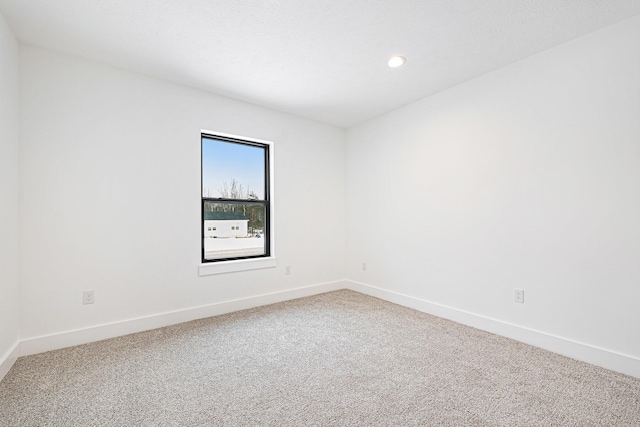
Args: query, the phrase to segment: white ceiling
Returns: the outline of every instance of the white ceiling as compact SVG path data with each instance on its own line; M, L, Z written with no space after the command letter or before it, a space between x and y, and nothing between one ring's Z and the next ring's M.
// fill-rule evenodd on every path
M640 13L640 0L54 0L0 0L0 10L20 42L96 60L219 94L343 127L352 126L419 99L582 35ZM394 53L407 56L407 63L400 69L389 69L385 63Z

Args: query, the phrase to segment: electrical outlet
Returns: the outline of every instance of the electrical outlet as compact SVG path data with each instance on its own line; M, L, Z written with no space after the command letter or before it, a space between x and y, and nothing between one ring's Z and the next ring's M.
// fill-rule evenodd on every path
M366 262L362 262L362 270L365 271L367 270L367 264Z
M518 303L524 303L524 291L525 290L516 288L515 290L514 288L514 301Z
M291 266L285 266L285 275L291 275Z
M94 292L93 290L89 290L87 291L83 291L83 304L93 304L95 300L94 299Z

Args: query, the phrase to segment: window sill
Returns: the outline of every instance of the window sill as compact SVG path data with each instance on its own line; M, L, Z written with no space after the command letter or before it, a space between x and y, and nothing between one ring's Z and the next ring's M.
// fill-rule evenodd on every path
M240 260L226 261L207 263L203 263L199 265L199 275L202 276L228 273L235 272L278 267L277 266L277 259L274 257L267 257L263 258L256 258Z

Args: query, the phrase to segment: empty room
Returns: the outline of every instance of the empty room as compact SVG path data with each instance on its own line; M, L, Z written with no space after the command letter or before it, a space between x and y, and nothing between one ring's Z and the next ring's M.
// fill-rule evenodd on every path
M298 1L0 0L0 426L640 426L640 0L344 0Z

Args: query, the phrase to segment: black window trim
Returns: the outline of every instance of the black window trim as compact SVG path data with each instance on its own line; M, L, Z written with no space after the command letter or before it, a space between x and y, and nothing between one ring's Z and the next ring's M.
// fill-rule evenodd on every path
M270 152L271 148L270 144L254 141L247 139L209 132L202 131L200 145L201 153L200 168L201 172L200 176L201 214L200 228L201 232L201 263L206 264L227 261L232 261L261 258L267 258L271 257L271 213L270 190L271 186L270 179L271 174L270 167ZM221 141L235 143L262 148L264 149L264 199L259 200L247 199L236 199L203 197L203 176L203 139L206 138ZM230 203L236 203L240 204L245 203L263 205L265 210L264 227L264 240L265 250L264 254L247 256L210 259L205 259L205 249L204 245L205 233L205 202Z

